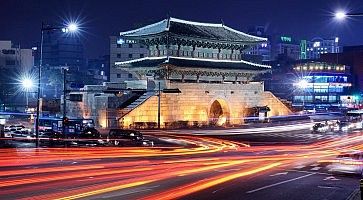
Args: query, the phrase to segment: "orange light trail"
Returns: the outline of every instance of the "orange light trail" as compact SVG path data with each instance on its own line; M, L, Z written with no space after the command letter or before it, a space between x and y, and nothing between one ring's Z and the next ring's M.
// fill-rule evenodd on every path
M176 187L171 186L162 191L155 192L151 191L142 197L146 199L169 199L178 198L216 186L232 180L256 174L272 172L278 168L289 166L295 163L316 161L321 162L335 162L333 158L341 153L357 150L363 150L363 136L359 133L335 139L316 142L312 144L256 146L251 146L247 144L206 137L188 136L168 136L174 139L178 139L188 143L188 147L116 148L112 147L104 148L65 148L19 149L0 149L0 196L9 196L14 195L20 199L75 199L98 195L124 189L148 185L164 181L177 179L183 177L191 177L190 182ZM198 176L205 177L199 180L193 180ZM258 154L264 151L268 154ZM361 164L355 162L349 164Z

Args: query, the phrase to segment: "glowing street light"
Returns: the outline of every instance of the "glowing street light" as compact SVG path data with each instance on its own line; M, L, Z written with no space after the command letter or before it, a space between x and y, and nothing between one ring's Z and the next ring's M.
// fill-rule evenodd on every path
M33 80L32 80L28 78L24 78L21 82L23 88L27 91L28 91L32 88L34 87L34 84Z
M335 18L339 20L342 20L346 18L347 17L347 13L343 11L339 11L335 13Z
M69 33L74 33L78 31L79 28L77 24L73 22L70 23L65 27L61 29L62 31L62 32L66 33L71 32Z
M345 11L340 10L340 11L335 12L334 15L335 19L339 20L340 21L341 21L349 17L363 17L363 13L349 13Z

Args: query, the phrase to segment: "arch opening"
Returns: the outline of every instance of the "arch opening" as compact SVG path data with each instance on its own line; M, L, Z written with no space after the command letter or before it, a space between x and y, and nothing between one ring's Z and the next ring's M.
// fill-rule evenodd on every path
M213 126L223 126L228 124L229 120L229 111L228 106L226 102L222 100L214 100L210 107L209 118L209 124Z

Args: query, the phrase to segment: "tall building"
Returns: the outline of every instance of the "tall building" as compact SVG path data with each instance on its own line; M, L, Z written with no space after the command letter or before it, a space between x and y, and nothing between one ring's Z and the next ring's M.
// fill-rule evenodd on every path
M34 58L32 49L22 49L19 45L15 45L10 41L0 41L0 110L8 109L12 110L21 107L25 108L26 104L25 95L20 83L22 76L28 74L34 65Z
M343 106L346 97L351 95L351 90L353 85L350 68L349 66L338 64L333 64L322 62L314 62L311 61L303 63L295 65L294 70L296 75L296 79L294 85L294 93L293 106L302 106L308 109L330 109L335 108L337 109Z
M121 82L127 80L133 80L136 78L133 75L124 70L116 68L115 67L115 63L130 60L146 57L149 55L149 52L145 45L143 45L134 40L124 39L122 37L118 36L111 36L110 39L110 82Z
M66 79L68 83L67 85L73 84L82 84L87 83L87 75L86 62L84 56L84 47L80 37L74 34L65 33L60 30L53 30L51 31L45 31L43 38L43 54L41 88L41 97L49 99L57 99L61 96L63 88L63 75L62 68L66 67L69 68ZM40 56L40 45L38 44L36 55L36 65L39 66Z
M110 63L109 65L110 60L109 55L104 55L106 56L101 56L98 58L92 59L88 59L87 62L87 74L90 78L89 77L89 82L84 83L86 84L91 85L102 85L103 82L109 81L109 75Z
M354 84L354 94L360 94L358 95L363 97L363 45L359 45L361 46L347 46L343 47L342 52L338 53L331 53L323 54L321 55L319 60L325 62L336 63L347 65L351 67L352 77Z
M320 58L320 55L330 53L340 53L339 38L337 37L332 38L328 39L324 39L319 37L316 37L309 41L304 42L303 40L301 43L301 57L307 59L312 60Z
M278 56L282 55L294 60L298 60L300 57L300 45L299 41L289 36L281 35L283 36L275 36L271 38L271 54L272 60L275 60Z
M57 67L64 66L68 66L72 70L77 70L84 69L85 65L84 50L83 44L78 36L71 34L63 33L62 31L58 31L44 31L43 50L43 66Z
M271 61L273 59L271 56L271 41L269 40L260 44L255 45L245 51L245 53L249 55L260 56L259 60L260 59L263 62ZM265 34L265 26L253 26L248 29L248 34L261 37L269 38L270 36Z

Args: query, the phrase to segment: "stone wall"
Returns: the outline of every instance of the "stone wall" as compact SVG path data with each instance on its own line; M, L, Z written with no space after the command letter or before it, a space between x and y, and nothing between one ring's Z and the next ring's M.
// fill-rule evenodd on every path
M213 102L218 101L222 108L223 114L227 119L227 123L233 125L242 124L247 113L247 109L256 106L269 106L271 110L267 116L280 115L286 115L292 112L270 92L265 92L263 86L263 82L253 82L246 84L221 84L199 83L173 83L167 82L167 88L178 88L182 92L179 94L161 94L161 125L163 128L166 124L178 121L187 121L190 125L197 122L200 124L208 124L210 117L211 106ZM129 126L136 122L157 122L158 100L156 96L151 98L122 118L122 126Z

